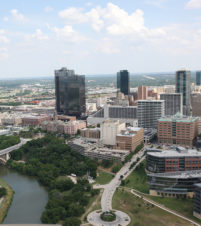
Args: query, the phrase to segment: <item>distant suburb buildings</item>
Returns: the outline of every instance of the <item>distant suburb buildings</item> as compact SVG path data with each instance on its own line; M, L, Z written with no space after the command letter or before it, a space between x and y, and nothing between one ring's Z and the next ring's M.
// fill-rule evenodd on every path
M197 136L198 130L198 122L199 118L197 117L183 116L179 113L176 114L176 115L168 117L163 117L158 120L158 143L173 145L178 145L192 147Z
M82 75L76 75L73 70L69 70L65 68L61 68L60 70L55 70L55 85L56 105L56 110L58 114L73 115L79 117L83 114L84 114L86 109L85 92L85 77Z
M128 95L130 92L130 76L128 71L126 70L121 70L121 71L117 73L117 90L125 95Z

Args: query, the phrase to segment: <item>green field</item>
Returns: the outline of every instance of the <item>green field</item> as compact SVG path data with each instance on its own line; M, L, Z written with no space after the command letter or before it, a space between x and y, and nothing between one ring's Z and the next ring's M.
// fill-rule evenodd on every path
M145 170L145 161L143 161L128 177L125 181L126 187L134 188L135 189L141 192L149 194L149 185L147 183L147 176Z
M153 200L154 201L164 205L166 207L179 213L184 216L193 220L201 224L201 220L198 220L197 218L193 216L193 199L187 199L173 198L159 197L149 196L148 198Z
M147 203L143 200L140 198L138 198L129 192L125 191L122 191L122 189L118 189L115 193L113 197L113 209L116 209L121 210L127 213L131 218L131 222L128 226L142 226L146 225L153 226L185 226L189 225L189 223L171 214L152 205Z
M110 182L114 176L110 173L108 173L102 170L98 169L97 171L98 175L96 179L96 183L102 185L106 184Z

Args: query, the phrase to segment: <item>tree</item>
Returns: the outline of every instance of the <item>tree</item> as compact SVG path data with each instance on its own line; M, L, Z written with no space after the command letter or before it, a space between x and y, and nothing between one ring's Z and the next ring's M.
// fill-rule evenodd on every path
M1 198L6 195L7 195L7 191L5 187L0 187L0 198Z
M64 226L80 226L81 224L81 222L78 218L74 217L70 217L66 219L63 225Z

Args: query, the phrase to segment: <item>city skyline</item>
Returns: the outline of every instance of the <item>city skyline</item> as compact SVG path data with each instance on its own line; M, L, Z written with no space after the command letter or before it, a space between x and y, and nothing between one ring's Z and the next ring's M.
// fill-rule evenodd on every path
M113 74L122 69L126 68L132 73L148 72L175 71L182 67L187 67L192 70L200 70L200 65L199 61L201 54L201 47L200 43L201 37L201 21L200 17L201 7L201 0L184 0L180 1L166 0L121 1L95 1L91 2L87 1L68 1L60 0L59 4L52 0L48 1L43 1L39 0L27 3L25 0L7 1L3 0L0 12L0 65L1 69L0 78L19 77L52 76L54 69L65 65L70 68L74 68L78 74Z

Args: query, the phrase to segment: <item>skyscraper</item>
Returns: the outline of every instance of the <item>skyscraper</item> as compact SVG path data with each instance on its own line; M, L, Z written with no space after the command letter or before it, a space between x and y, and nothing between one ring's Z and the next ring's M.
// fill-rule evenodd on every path
M117 90L123 93L124 95L128 95L130 92L130 76L128 71L126 70L121 70L121 71L117 73Z
M183 95L183 114L186 115L190 115L191 113L191 98L190 93L191 95L190 78L190 71L186 69L181 69L176 72L176 93L182 93Z
M197 71L196 74L196 85L199 86L201 85L201 71Z
M85 93L85 77L82 75L76 75L73 70L69 70L66 68L62 68L59 70L55 70L55 85L56 105L56 110L58 114L62 114L73 115L79 117L84 113L85 113L86 106Z

